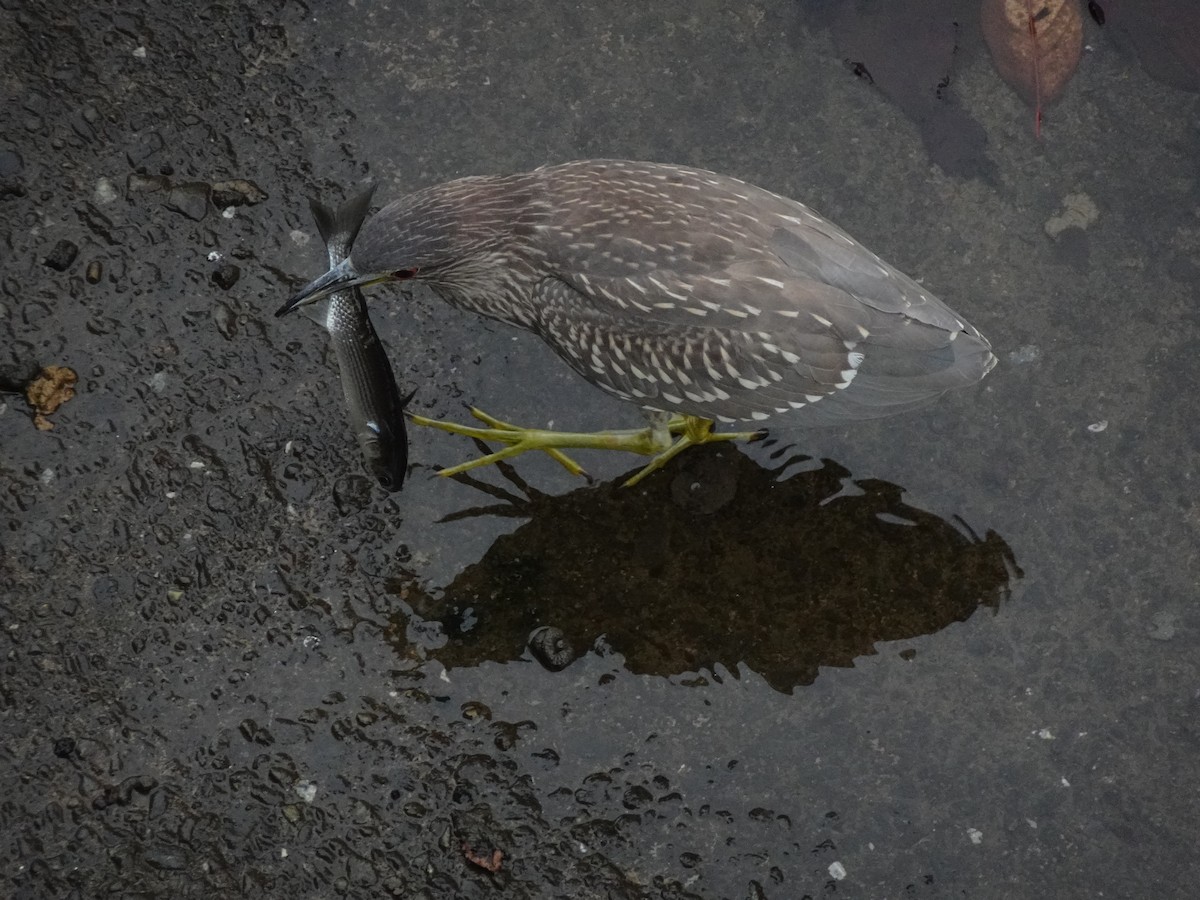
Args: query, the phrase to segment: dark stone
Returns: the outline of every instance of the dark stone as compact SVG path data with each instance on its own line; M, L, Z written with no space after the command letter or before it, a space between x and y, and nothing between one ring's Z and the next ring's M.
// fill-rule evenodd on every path
M228 290L236 284L240 276L240 269L237 265L230 263L219 266L213 273L211 277L213 282L218 286L224 290Z
M74 739L70 737L62 737L55 740L53 746L53 752L56 757L64 759L69 758L75 751L76 747L76 743Z
M44 260L45 265L60 272L65 271L75 260L78 254L78 246L64 238L58 242L50 253Z

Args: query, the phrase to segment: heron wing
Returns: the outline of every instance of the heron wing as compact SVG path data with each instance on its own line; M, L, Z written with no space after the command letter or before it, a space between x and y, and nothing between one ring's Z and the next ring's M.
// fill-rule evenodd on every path
M786 346L773 344L768 333L755 330L758 316L723 314L738 324L717 325L678 317L677 311L654 305L655 295L620 281L607 286L586 278L576 286L556 277L539 283L539 333L579 374L615 395L653 409L697 415L726 421L755 420L809 406L844 388L854 377L854 367L860 360L832 330L816 322L806 334L794 329Z
M594 276L547 279L539 285L539 332L580 374L614 394L647 407L729 420L760 420L797 409L806 424L833 423L883 416L924 405L949 389L975 383L995 362L987 342L966 332L949 332L900 313L882 312L830 285L801 278L743 277L731 271L728 286L715 279L703 289L660 271L642 278L607 279Z
M566 166L547 183L557 199L537 235L542 264L558 275L540 285L542 335L585 377L619 395L655 408L733 419L756 419L798 408L805 422L837 422L886 415L926 403L947 390L976 382L995 363L986 339L938 299L803 204L736 180L682 167L606 162L587 165L632 169L613 181Z

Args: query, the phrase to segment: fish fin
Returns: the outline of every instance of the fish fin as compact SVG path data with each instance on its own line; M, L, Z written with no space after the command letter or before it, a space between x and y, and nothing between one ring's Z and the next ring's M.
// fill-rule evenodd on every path
M377 185L369 184L334 210L314 198L309 198L309 206L322 239L327 245L336 243L344 246L348 254L367 215Z

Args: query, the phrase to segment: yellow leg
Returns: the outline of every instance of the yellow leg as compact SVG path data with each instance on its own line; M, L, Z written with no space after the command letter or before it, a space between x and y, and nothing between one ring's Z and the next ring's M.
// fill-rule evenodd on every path
M626 482L624 486L632 486L690 446L719 441L738 440L756 440L765 436L765 431L731 433L713 433L711 420L692 416L675 415L657 425L646 428L579 433L522 428L495 418L472 407L470 413L487 426L482 428L449 423L416 415L409 416L413 423L486 441L498 441L507 445L499 451L440 471L439 475L450 476L534 450L545 452L575 475L586 474L581 467L560 450L565 448L619 450L653 457L650 463Z

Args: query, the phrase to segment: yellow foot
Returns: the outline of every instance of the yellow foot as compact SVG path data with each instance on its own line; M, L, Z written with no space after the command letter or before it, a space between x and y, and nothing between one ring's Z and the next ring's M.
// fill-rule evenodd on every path
M690 446L719 441L761 439L767 432L713 433L711 420L698 417L678 415L665 417L648 428L578 433L522 428L492 417L472 407L470 413L487 427L464 426L415 415L409 417L413 423L486 441L497 441L507 445L501 450L459 465L440 470L439 475L450 476L534 450L545 452L573 474L586 476L586 471L560 450L568 448L620 450L653 457L651 462L626 482L624 486L632 486Z

